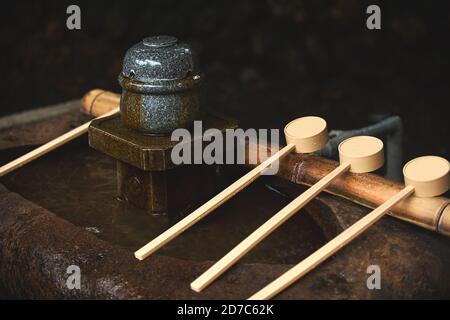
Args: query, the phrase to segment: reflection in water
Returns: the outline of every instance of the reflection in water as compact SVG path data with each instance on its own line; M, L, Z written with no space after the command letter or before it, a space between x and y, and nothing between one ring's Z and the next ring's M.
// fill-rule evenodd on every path
M130 206L116 199L115 164L114 160L78 143L72 143L2 178L1 182L11 190L55 213L59 216L81 227L106 241L135 250L142 246L165 230L176 221L170 221L168 217L162 215L156 216L142 210ZM290 201L265 187L268 177L262 177L217 209L199 223L161 249L158 253L187 259L202 260L217 260L286 204ZM319 228L305 212L297 214L249 253L243 260L249 262L280 263L295 263L323 244L325 240ZM224 187L245 172L243 168L227 168L226 173L222 178ZM4 163L27 151L22 148L1 151L0 162Z

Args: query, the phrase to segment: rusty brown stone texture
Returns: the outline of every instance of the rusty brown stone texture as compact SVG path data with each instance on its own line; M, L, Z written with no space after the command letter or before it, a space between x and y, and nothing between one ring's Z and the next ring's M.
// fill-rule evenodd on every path
M0 186L0 280L0 287L4 296L12 298L68 299L218 299L244 299L288 269L291 265L251 263L239 263L201 294L190 291L189 283L210 266L214 261L195 262L166 256L155 255L144 261L134 259L132 251L100 240L94 235L58 217L49 211ZM349 245L277 297L279 299L339 299L450 298L450 284L447 279L450 265L450 240L442 236L387 216ZM307 206L306 210L315 220L329 239L367 213L368 209L339 198L324 194ZM76 112L58 119L53 119L30 126L24 130L16 128L0 133L0 148L44 142L66 130L78 120ZM73 264L80 266L82 273L82 290L68 290L66 286L66 268ZM367 267L373 264L379 265L382 271L382 290L368 290L366 286ZM292 198L301 190L292 183L287 182L273 186Z

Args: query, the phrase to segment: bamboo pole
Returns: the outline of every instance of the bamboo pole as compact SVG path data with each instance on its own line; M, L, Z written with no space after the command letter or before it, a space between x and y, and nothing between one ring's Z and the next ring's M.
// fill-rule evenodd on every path
M374 174L367 173L351 175L345 179L339 179L331 183L324 191L346 199L372 209L380 205L402 189L403 185ZM394 217L450 237L450 201L447 197L420 198L412 196L397 206L389 214ZM276 175L291 182L310 186L314 184L338 166L337 162L317 156L291 153L280 162L280 169ZM82 103L85 110L101 108L105 109L118 107L120 95L111 92L107 92L108 99L99 99L95 101L91 99L83 99ZM255 149L259 145L247 145L247 155ZM94 97L101 92L97 91L88 93L85 97Z
M333 195L343 198L372 209L376 208L404 188L403 184L397 183L372 173L351 174L342 179L334 180L324 191ZM446 236L450 236L450 199L443 196L428 198L423 198L412 196L397 205L396 207L387 214L399 219L416 225L429 230L437 232ZM312 155L297 154L291 153L280 162L279 169L277 176L297 184L309 186L313 185L337 167L339 163L332 160ZM269 148L262 145L248 144L247 148L250 152L254 152L259 148Z
M81 104L80 109L81 112L95 117L98 117L114 109L119 107L120 101L120 95L110 92L99 89L94 89L85 94L81 100Z

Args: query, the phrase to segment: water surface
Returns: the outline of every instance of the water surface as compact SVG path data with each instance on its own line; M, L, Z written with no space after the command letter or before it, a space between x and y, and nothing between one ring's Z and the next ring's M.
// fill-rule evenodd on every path
M114 160L90 148L83 143L75 142L61 148L3 177L1 181L6 187L63 218L107 241L130 249L136 250L175 223L176 219L163 215L155 215L122 202L116 199L115 164ZM165 246L157 253L186 259L201 260L217 260L291 200L271 190L265 186L275 177L260 177L251 185L217 209L199 223ZM296 263L306 256L325 242L322 232L306 212L299 212L249 253L244 259L249 262L280 263ZM222 168L219 187L226 186L245 173L245 167ZM4 163L25 152L27 148L1 150L0 162Z

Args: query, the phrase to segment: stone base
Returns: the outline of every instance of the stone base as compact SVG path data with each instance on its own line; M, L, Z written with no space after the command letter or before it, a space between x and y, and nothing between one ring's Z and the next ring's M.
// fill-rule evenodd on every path
M89 128L89 145L93 148L112 157L117 159L117 175L118 197L123 200L137 207L147 209L152 213L160 214L174 212L178 213L191 208L198 204L199 199L204 199L214 194L215 190L215 166L201 165L176 165L172 163L170 155L173 147L179 142L171 140L171 135L149 135L127 128L122 122L119 114L93 121ZM237 127L237 121L209 114L201 114L203 130L214 128L224 131L225 129Z

